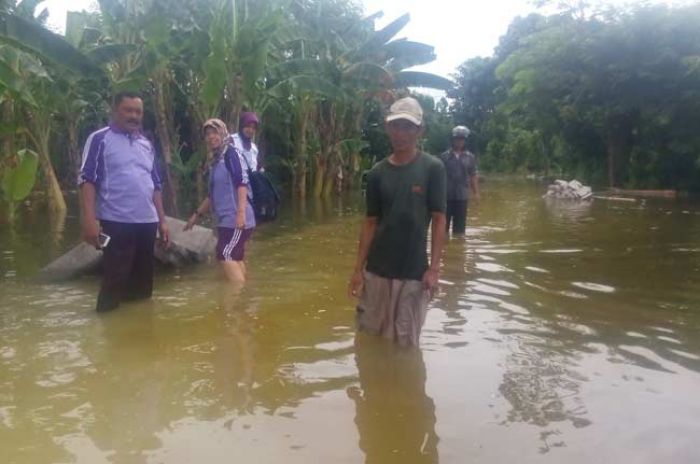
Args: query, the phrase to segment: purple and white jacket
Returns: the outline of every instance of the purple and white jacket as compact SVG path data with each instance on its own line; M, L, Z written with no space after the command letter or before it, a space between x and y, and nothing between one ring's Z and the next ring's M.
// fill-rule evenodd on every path
M85 144L78 182L79 186L86 182L94 184L97 192L96 205L96 215L98 219L124 223L155 223L159 221L153 198L154 191L161 190L162 184L158 171L155 151L150 141L140 133L132 134L111 125L90 134Z

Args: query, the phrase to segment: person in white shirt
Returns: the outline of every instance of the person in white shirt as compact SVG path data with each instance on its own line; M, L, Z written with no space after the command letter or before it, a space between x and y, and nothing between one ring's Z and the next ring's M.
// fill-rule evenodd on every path
M243 112L240 117L239 122L239 131L231 136L231 142L244 159L244 169L249 169L254 172L259 170L258 156L259 152L257 146L253 141L259 125L259 120L256 114L252 112Z

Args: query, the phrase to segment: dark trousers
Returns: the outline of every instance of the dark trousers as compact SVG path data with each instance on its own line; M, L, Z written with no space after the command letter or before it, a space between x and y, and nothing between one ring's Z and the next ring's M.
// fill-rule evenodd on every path
M446 223L447 232L449 232L451 222L452 224L452 230L453 234L465 234L468 200L447 200Z
M108 311L117 308L122 300L133 300L151 297L153 287L154 247L157 229L157 223L133 224L108 221L101 221L102 231L112 238L103 252L103 279L97 302L97 311Z

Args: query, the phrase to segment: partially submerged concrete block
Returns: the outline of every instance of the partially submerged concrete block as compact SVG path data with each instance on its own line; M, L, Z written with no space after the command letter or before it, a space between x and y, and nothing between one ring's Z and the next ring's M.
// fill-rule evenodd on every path
M157 261L168 266L181 267L206 261L213 252L216 240L211 229L199 226L195 226L191 231L183 232L185 222L175 218L167 217L170 236L170 244L166 249L160 241L156 241L154 253ZM59 281L72 279L84 274L98 271L102 260L102 251L96 249L86 243L82 242L41 270L40 277L45 280L52 281Z

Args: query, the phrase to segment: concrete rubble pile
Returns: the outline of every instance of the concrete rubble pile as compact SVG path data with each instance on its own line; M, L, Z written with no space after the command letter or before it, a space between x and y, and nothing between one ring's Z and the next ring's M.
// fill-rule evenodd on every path
M586 186L576 180L568 182L564 180L556 180L553 184L549 185L546 193L542 198L548 198L570 200L587 200L592 199L593 192L590 186Z

